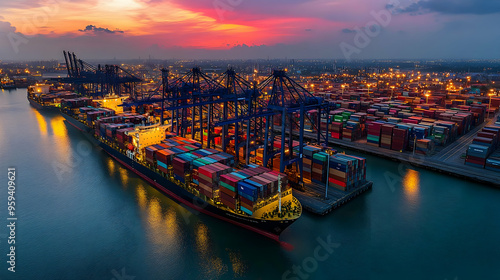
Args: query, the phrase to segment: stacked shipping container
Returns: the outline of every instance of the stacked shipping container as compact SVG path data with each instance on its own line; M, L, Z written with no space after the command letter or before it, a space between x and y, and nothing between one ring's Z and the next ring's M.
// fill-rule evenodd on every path
M466 153L466 157L465 164L468 165L480 168L485 168L496 171L499 171L498 159L495 155L489 160L489 156L498 148L500 135L500 126L486 126L482 131L477 134L472 143L468 148Z
M364 158L340 154L330 156L329 168L328 181L329 186L334 187L340 190L344 191L348 191L362 183L366 180L366 161Z
M168 174L171 168L174 178L184 183L191 179L200 193L209 198L218 200L227 207L234 210L240 210L247 214L252 215L258 202L269 198L278 192L278 175L281 181L281 190L285 191L289 188L286 174L274 172L266 168L251 164L248 168L241 170L235 170L230 166L234 166L234 156L211 149L200 149L194 141L178 137L172 137L167 139L161 144L150 146L145 149L145 159L152 167L156 166L161 173Z

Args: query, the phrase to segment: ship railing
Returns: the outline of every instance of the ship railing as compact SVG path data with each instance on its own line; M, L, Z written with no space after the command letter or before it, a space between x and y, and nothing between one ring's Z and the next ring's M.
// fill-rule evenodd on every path
M254 211L255 211L269 204L274 202L279 199L279 194L276 194L271 197L260 202L259 201L255 207L254 206ZM291 194L291 189L288 190L281 193L281 195L282 197L287 196L290 194Z
M292 201L288 201L284 203L283 202L281 209L281 213L279 210L278 206L277 206L272 210L266 212L262 214L262 219L280 219L295 218L299 216L301 212L301 208L296 206Z

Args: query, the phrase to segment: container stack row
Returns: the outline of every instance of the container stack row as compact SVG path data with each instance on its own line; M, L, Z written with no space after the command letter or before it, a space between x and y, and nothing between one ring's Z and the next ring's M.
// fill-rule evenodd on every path
M444 108L437 105L445 102L441 97L432 97L436 104L422 104L422 99L418 102L396 101L387 101L383 99L376 101L357 102L333 101L337 108L327 113L323 112L322 119L322 129L328 125L329 136L335 139L342 139L348 141L356 141L366 136L367 144L397 151L412 151L419 140L427 139L431 140L433 144L428 144L428 141L420 141L420 149L427 154L432 153L435 146L444 146L449 144L483 122L487 106L480 104L462 105L458 103L449 108ZM393 131L386 125L395 125L397 129ZM410 98L410 101L417 101L417 98ZM398 125L407 125L410 127L402 127Z
M304 146L303 149L303 177L308 180L312 180L313 170L313 157L315 153L321 152L322 149L318 147L310 146ZM299 150L295 149L295 153Z
M380 147L388 149L391 149L392 140L393 130L395 126L394 124L383 124L381 128Z
M380 142L381 136L382 126L385 122L374 121L376 122L372 122L368 125L367 144L378 147Z
M347 121L345 126L342 132L342 139L348 141L355 141L359 139L360 138L362 133L360 123L355 121Z
M329 168L328 181L329 186L336 188L343 191L349 191L358 186L366 181L366 160L365 158L341 154L338 154L330 156Z
M85 107L93 105L92 104L92 100L89 98L84 97L80 97L80 98L67 99L61 100L61 108L70 109L77 109L81 107Z
M252 215L258 202L269 198L278 192L278 176L281 181L281 191L289 189L287 175L275 172L267 168L252 164L247 168L240 170L234 170L234 156L212 149L202 149L199 144L195 141L179 137L171 137L159 144L150 146L145 148L145 160L153 167L166 174L172 169L174 178L184 183L191 179L199 193L208 198L215 199L227 207L234 210L240 210L247 214Z
M312 166L311 181L317 183L323 184L326 183L326 179L328 160L328 154L324 152L317 152L313 154L312 161Z
M469 146L466 153L466 157L465 164L471 166L479 168L484 168L496 171L500 171L500 158L495 154L490 157L497 149L499 145L500 139L500 126L492 125L490 126L486 126L478 133Z
M303 178L318 184L325 184L328 182L329 186L334 187L343 191L349 191L358 186L366 181L366 160L365 158L342 154L338 154L335 150L333 155L329 155L319 147L311 146L304 146L303 151ZM293 152L298 153L297 147Z
M343 133L343 124L344 123L335 121L331 123L329 127L329 131L331 132L331 137L335 139L342 139Z
M220 176L228 173L232 172L232 168L228 166L218 163L211 164L199 167L198 172L198 178L199 184L196 186L199 192L207 197L212 198L214 197L215 192L219 190L219 184Z

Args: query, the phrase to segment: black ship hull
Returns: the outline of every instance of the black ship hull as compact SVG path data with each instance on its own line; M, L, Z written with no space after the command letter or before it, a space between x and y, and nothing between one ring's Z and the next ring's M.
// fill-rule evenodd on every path
M59 111L59 108L54 106L49 106L43 105L28 97L28 99L32 107L36 108L38 110L51 111L55 112Z
M62 115L69 124L79 130L86 133L91 133L89 134L93 135L93 129L81 122L73 118L65 113L61 111L61 113ZM92 137L95 141L96 145L97 144L97 140L96 139Z
M164 177L158 173L128 157L107 144L93 137L93 130L87 126L64 113L62 114L69 124L88 135L105 151L112 157L133 172L149 183L158 190L181 205L190 207L192 209L219 219L263 235L274 240L279 241L279 235L297 219L271 220L265 220L242 216L230 212L210 204L173 182Z

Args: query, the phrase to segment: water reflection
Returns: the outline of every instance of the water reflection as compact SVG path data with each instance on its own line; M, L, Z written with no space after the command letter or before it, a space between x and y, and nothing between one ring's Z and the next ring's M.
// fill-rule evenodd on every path
M128 185L129 179L128 172L127 170L123 168L119 168L119 173L122 184L122 186L126 189Z
M45 119L38 111L39 110L32 110L35 112L35 116L38 123L38 126L40 131L40 135L43 136L47 136L48 132L47 123Z
M241 256L239 253L233 252L230 250L228 250L228 252L234 276L236 278L242 277L246 271L244 263L241 260Z
M78 159L77 153L70 146L70 140L68 136L66 126L64 123L64 118L58 115L46 117L37 110L33 110L36 120L37 120L41 138L44 143L50 145L51 149L44 151L48 156L52 157L56 156L57 160L61 163L73 167L73 165Z
M154 250L159 253L162 254L166 253L171 254L180 249L181 247L182 239L179 235L179 227L178 216L173 208L169 207L165 213L162 202L158 197L152 194L148 193L148 189L142 185L138 185L136 191L137 199L138 203L144 214L144 219L149 238L154 245Z
M164 243L166 238L164 239L168 233L167 231L163 232L166 234L162 234L165 225L163 222L162 211L160 204L156 198L152 198L149 200L149 204L147 208L148 212L147 220L151 234L152 240L155 244L159 244Z
M52 137L56 140L55 151L59 160L63 162L68 161L70 166L75 162L81 161L81 156L79 153L77 148L75 151L74 147L70 147L70 140L67 133L67 129L62 116L56 116L50 119L49 131L50 129L55 137Z
M139 206L142 210L146 209L146 201L147 201L146 197L146 193L145 189L142 185L138 185L136 189L137 199Z
M56 116L56 117L51 118L50 125L53 132L55 136L62 139L66 139L68 138L67 135L66 125L64 123L64 118L60 116Z
M178 233L178 229L179 231L177 217L175 210L169 208L165 216L165 223L169 231L174 238Z
M107 159L107 163L110 174L110 176L114 175L115 171L116 171L115 168L116 170L115 162L114 160L108 157Z
M403 179L403 186L405 195L408 201L412 202L413 203L417 202L419 196L420 182L420 173L417 171L411 169L407 169L407 173L405 175Z
M152 240L156 245L162 245L166 247L161 248L160 246L158 249L166 250L176 248L177 243L181 241L178 236L178 225L177 216L174 210L169 209L165 215L165 218L163 215L163 211L161 203L158 198L153 196L149 201L148 210L148 215L147 219L149 227Z
M221 258L217 256L211 251L211 247L212 243L209 239L207 226L198 222L196 230L196 242L197 248L200 254L201 263L204 275L206 279L211 278L218 278L223 274L227 273L228 269L227 265L223 262Z
M208 238L207 234L208 230L206 225L199 223L198 224L196 230L196 242L197 248L200 253L200 254L205 255L208 253Z

